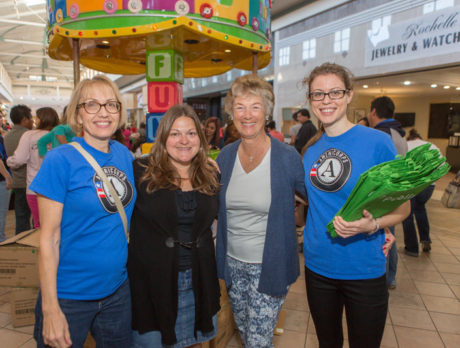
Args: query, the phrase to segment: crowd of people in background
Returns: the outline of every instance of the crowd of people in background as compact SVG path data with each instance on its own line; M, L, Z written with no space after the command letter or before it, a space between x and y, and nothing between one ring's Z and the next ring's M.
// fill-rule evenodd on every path
M343 343L342 314L345 307L350 346L379 347L388 311L388 290L396 287L397 256L393 226L403 222L406 255L419 256L415 219L423 252L430 252L431 242L425 205L434 191L432 186L391 212L376 219L365 209L360 219L351 222L334 216L347 199L360 175L371 167L392 159L425 142L414 128L407 139L400 123L394 119L395 106L391 99L385 96L372 100L367 117L353 123L347 118L347 109L354 96L351 71L337 64L327 63L317 67L304 79L309 107L296 110L288 134L279 131L273 118L274 98L272 85L255 75L241 76L234 81L225 99L226 124L222 126L220 118L213 116L200 120L193 109L186 104L172 106L161 119L154 144L148 153L142 150L147 138L145 123L128 126L126 110L117 87L111 80L101 75L79 82L61 116L50 106L34 111L24 105L15 105L10 112L11 128L4 119L1 125L0 150L0 242L5 238L4 230L11 188L14 193L16 234L34 227L41 229L39 262L40 292L37 302L34 336L39 347L81 347L88 333L92 333L97 343L121 347L197 347L216 336L220 291L218 278L225 281L235 321L244 347L272 348L273 333L281 307L291 286L300 274L294 203L296 194L308 201L308 213L304 225L305 282L309 307L321 346L340 347ZM353 162L353 166L329 167L331 156ZM334 241L324 230L331 218L339 239ZM215 162L209 159L211 150L219 153ZM217 230L211 227L217 218Z

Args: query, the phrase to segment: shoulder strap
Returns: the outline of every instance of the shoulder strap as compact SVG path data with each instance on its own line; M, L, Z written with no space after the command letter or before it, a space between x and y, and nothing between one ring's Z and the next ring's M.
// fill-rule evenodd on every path
M100 176L104 183L108 188L110 193L113 198L120 215L123 225L126 238L129 243L129 238L126 214L122 203L120 199L113 186L105 174L102 169L93 157L85 150L83 148L79 143L75 142L68 143L75 148L88 162L94 169L99 176Z

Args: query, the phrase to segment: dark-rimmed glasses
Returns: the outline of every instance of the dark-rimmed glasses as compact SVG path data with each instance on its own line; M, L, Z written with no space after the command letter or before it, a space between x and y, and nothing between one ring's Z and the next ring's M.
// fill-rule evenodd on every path
M344 90L332 90L326 93L326 92L317 91L309 93L309 96L311 100L316 101L320 101L324 100L326 96L327 96L332 100L342 99L345 95L345 94L349 92L349 88Z
M91 114L95 114L99 112L102 107L106 107L105 108L108 113L114 114L120 112L121 108L121 103L117 101L109 101L103 104L99 103L95 101L90 101L82 103L81 103L76 106L79 108L83 107L87 113Z

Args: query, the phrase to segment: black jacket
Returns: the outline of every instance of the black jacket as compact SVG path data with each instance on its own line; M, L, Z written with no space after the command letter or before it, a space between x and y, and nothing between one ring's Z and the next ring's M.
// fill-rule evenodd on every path
M300 154L302 150L306 143L316 134L317 130L317 129L310 120L309 120L304 123L303 123L296 136L295 143L295 147Z
M391 134L390 129L394 129L396 131L403 137L404 137L406 133L402 126L400 122L394 119L387 119L383 121L382 121L373 128L386 132L387 134Z
M163 344L171 345L176 342L174 328L177 315L178 287L178 250L177 245L171 248L166 246L165 242L168 237L172 237L177 241L177 209L174 192L170 190L159 190L148 195L146 191L146 183L138 184L145 170L138 163L145 162L145 158L134 162L134 176L138 194L131 221L128 260L128 271L131 288L132 304L132 328L142 333L155 330L161 331ZM212 318L220 308L219 302L220 290L217 275L214 244L210 227L218 212L218 195L210 196L196 192L197 206L195 220L192 234L195 241L198 236L200 241L198 247L193 248L192 261L192 281L195 298L195 334L198 329L205 333L213 330Z

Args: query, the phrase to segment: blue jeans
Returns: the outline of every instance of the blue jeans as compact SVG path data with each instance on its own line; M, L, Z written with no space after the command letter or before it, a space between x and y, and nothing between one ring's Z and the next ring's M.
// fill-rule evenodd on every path
M10 196L10 192L6 188L6 181L0 181L0 242L4 241L6 239L4 230L5 228L6 217L8 210Z
M385 275L373 279L345 280L328 278L314 272L305 267L305 279L309 306L321 348L342 348L344 339L342 323L343 311L345 307L348 330L349 347L379 348L383 335L388 308L388 291L385 281Z
M14 204L16 224L16 229L15 233L17 234L21 232L26 231L31 229L30 221L31 213L27 202L26 193L26 188L14 188L14 193L15 195L14 200Z
M396 279L395 281L396 276L398 259L397 249L396 244L396 240L395 242L390 249L388 255L386 266L386 274L387 284L389 285L396 284ZM395 234L395 228L396 227L393 226L389 227L390 230L393 235Z
M420 242L431 242L429 234L430 228L426 209L425 205L432 195L434 190L434 185L430 185L416 196L411 199L411 210L410 214L403 222L405 248L409 251L418 253L419 249L419 245L414 220L414 215L416 221L420 238Z
M66 317L69 326L70 336L73 348L82 348L89 332L91 332L96 342L97 347L124 348L131 348L131 303L129 283L127 279L115 293L99 300L87 301L77 300L59 299L59 304ZM39 294L35 310L35 318L34 337L37 343L38 348L48 347L44 344L42 335L43 325L43 316L41 306L41 295Z

